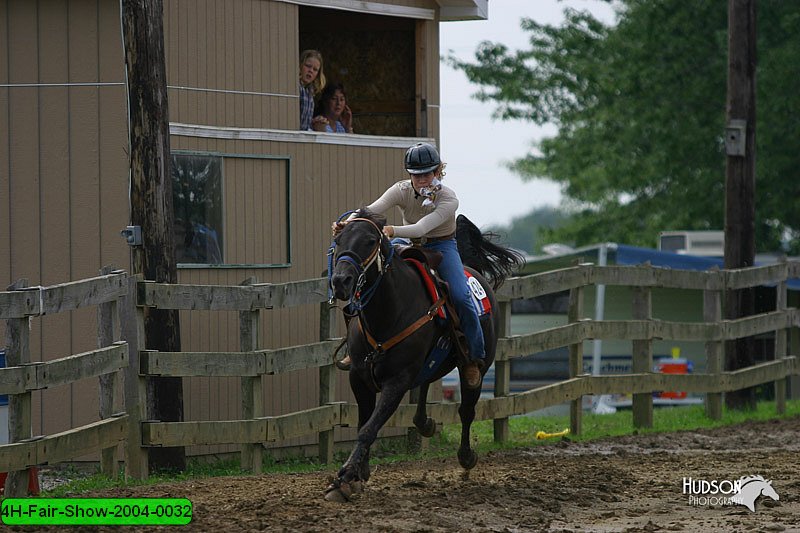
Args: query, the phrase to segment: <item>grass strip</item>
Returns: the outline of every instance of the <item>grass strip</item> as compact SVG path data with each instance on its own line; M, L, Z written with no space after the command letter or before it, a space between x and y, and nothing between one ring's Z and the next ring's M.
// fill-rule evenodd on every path
M706 418L703 405L654 408L653 428L634 430L631 410L619 410L615 413L601 415L587 412L583 415L581 436L570 435L566 438L579 442L624 435L674 432L726 426L752 421L762 421L800 416L800 400L789 400L784 415L778 417L774 401L760 401L754 411L738 411L723 409L722 420L716 421ZM174 483L194 479L247 474L240 469L238 459L210 463L206 460L189 460L186 471L175 473L166 472L154 473L145 481L125 480L122 472L114 479L97 473L88 476L66 470L61 472L65 477L76 476L74 480L41 493L41 497L64 497L128 486ZM472 446L480 455L499 450L551 445L561 439L536 440L538 430L553 434L569 427L569 416L516 416L509 420L509 441L502 443L494 442L493 420L476 421L472 426L471 436ZM375 465L430 458L454 457L460 442L461 424L444 425L429 441L425 451L408 454L406 438L399 438L380 440L372 447L371 464ZM269 474L335 471L346 459L350 451L337 453L333 465L319 463L317 459L299 456L277 459L264 453L263 472Z

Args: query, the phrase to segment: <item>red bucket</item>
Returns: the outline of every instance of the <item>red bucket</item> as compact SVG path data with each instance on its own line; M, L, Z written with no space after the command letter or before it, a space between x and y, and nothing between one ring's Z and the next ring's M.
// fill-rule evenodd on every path
M35 496L39 495L40 489L38 475L38 467L28 467L28 493ZM7 476L7 472L0 472L0 494L4 493L5 484Z
M657 371L666 374L687 374L690 372L688 360L681 358L665 358L658 361L657 366ZM687 397L687 392L681 392L663 391L658 394L657 398L670 399L683 399Z

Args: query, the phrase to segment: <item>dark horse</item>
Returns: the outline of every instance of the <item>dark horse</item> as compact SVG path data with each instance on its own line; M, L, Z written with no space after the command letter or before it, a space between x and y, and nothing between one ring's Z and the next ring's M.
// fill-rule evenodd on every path
M346 341L353 361L348 378L358 404L358 434L356 446L326 492L326 500L345 501L369 479L369 451L380 429L397 409L406 392L410 390L421 371L427 355L443 335L447 335L449 326L431 318L434 313L431 300L415 267L395 256L392 246L382 232L386 219L362 207L335 239L331 285L334 297L350 302L348 309L354 318L349 321ZM484 276L488 276L496 289L521 261L520 255L489 241L490 235L483 235L466 217L458 216L457 239L462 260L487 293L493 310L498 309L493 290ZM470 429L481 390L467 388L461 377L462 398L459 413L462 424L461 440L458 456L462 468L471 469L477 464L477 455L470 447ZM461 356L452 350L437 371L419 386L419 400L413 421L421 435L431 437L435 430L435 422L427 416L425 400L429 384L441 378L459 364ZM486 358L482 373L492 364L495 356L499 318L495 312L481 319L485 343Z

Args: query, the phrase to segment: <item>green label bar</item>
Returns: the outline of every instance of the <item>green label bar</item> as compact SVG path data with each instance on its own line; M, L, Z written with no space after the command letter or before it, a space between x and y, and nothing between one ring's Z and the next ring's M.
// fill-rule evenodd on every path
M184 498L9 498L2 501L0 508L0 520L7 525L185 525L191 522L193 508L191 500Z

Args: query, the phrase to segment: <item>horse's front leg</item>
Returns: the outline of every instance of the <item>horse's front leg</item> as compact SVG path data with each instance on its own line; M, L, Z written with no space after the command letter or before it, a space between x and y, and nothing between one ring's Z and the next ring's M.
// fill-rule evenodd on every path
M423 383L418 390L419 393L417 401L417 407L413 421L421 436L429 438L433 436L435 432L435 421L427 416L426 403L429 385L428 383Z
M358 426L359 431L364 427L371 417L375 409L377 395L369 385L362 380L358 374L353 371L350 375L350 385L356 399L358 407ZM370 474L369 461L369 448L362 458L361 463L356 465L358 472L358 478L365 482L369 479Z
M365 473L369 477L369 449L376 439L379 431L396 410L402 400L407 388L396 384L387 384L381 393L374 410L368 420L359 428L356 445L347 460L339 471L337 479L328 487L325 499L331 501L347 501L354 490L360 487L360 483L366 480L361 476Z

